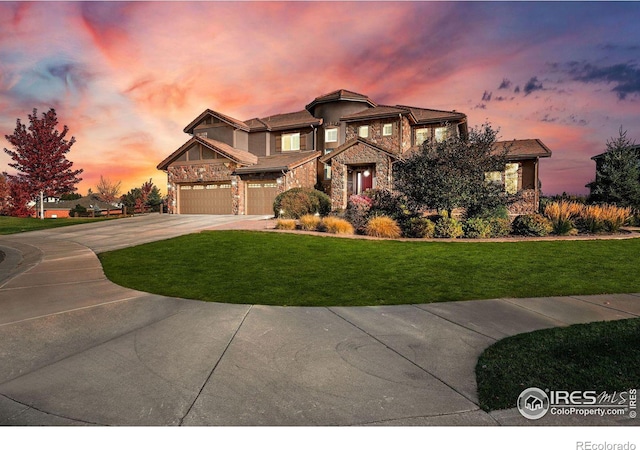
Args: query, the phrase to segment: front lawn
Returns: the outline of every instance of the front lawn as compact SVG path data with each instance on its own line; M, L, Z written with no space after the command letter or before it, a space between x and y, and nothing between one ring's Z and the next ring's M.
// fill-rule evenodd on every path
M640 359L640 318L616 321L574 325L569 327L547 329L505 338L485 350L479 359L476 368L476 374L480 406L487 411L516 407L517 398L524 389L531 387L553 390L576 391L593 390L597 392L619 393L640 386L640 371L637 366Z
M103 218L97 218L93 219L89 218L70 218L48 219L24 218L0 216L0 235L4 235L46 229L61 227L97 221L106 219Z
M637 269L640 239L619 240L520 242L423 242L377 241L291 234L239 231L216 231L189 235L98 255L108 278L123 286L169 296L232 303L302 306L315 306L408 304L493 298L640 292L640 276Z

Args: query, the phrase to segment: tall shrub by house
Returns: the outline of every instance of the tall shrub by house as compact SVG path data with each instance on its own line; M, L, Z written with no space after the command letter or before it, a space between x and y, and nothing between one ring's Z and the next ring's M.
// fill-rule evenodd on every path
M279 194L274 201L273 209L275 217L290 218L297 219L306 214L318 214L325 217L331 210L331 200L327 195L314 189L306 188L293 188Z

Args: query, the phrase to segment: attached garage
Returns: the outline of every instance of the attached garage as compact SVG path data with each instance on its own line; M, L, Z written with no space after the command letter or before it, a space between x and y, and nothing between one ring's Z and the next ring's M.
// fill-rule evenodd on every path
M181 214L233 214L232 190L230 182L222 182L220 183L194 184L180 184L178 190L178 202Z
M278 185L276 179L271 180L251 181L247 182L246 201L246 214L251 215L273 214L273 204L275 199L278 194Z

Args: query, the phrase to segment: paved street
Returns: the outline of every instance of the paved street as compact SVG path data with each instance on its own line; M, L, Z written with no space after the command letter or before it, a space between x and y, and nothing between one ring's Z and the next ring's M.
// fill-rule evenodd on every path
M537 329L600 320L613 320L640 316L640 294L529 299L504 299L400 306L311 308L209 303L157 296L120 287L105 278L95 253L207 229L222 228L261 228L261 217L153 215L0 237L0 248L6 255L0 266L0 374L0 425L462 425L635 424L635 421L614 418L546 417L532 424L514 409L486 414L477 405L474 369L477 357L488 346L506 336Z

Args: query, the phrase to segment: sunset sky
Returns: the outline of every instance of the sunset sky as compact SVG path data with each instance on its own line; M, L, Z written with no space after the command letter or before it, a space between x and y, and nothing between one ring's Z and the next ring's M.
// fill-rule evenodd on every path
M151 178L165 193L167 176L154 167L188 139L182 128L208 107L241 120L300 110L315 97L342 88L365 94L380 104L400 104L465 112L472 127L489 120L503 139L540 138L554 153L540 164L543 194L588 192L584 185L593 179L595 166L590 157L603 151L607 140L617 135L621 127L640 144L640 3L632 2L347 2L0 2L0 148L11 147L3 136L13 132L17 117L25 121L34 107L41 113L54 106L62 124L66 124L77 141L67 157L84 170L80 193L95 187L100 175L121 182L124 192ZM9 157L2 151L0 171L8 170Z

